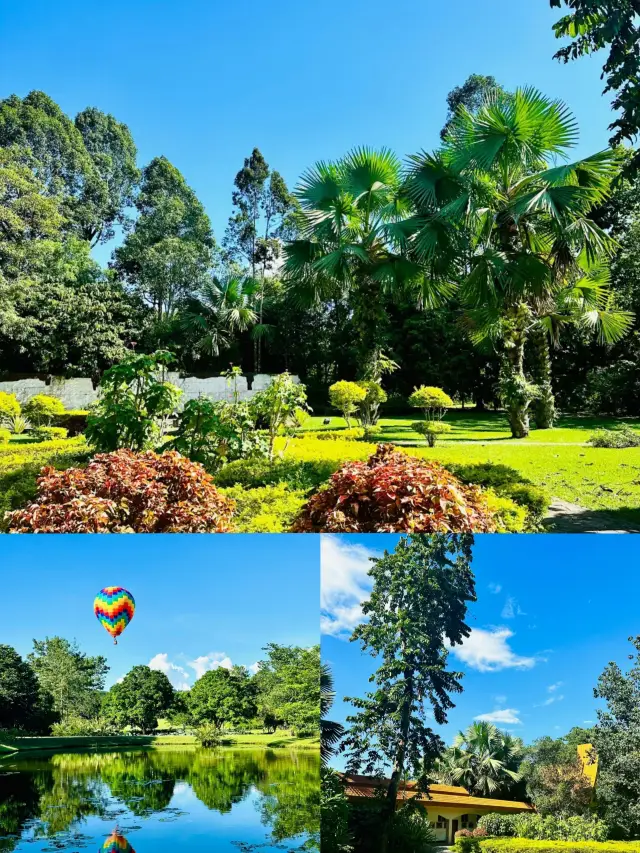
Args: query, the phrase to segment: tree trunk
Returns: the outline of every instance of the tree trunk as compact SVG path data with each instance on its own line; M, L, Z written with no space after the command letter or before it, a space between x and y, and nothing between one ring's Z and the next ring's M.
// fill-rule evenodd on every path
M393 853L389 847L391 824L395 813L400 782L404 773L404 769L409 732L413 694L413 674L410 668L404 671L404 695L399 727L399 740L392 773L381 813L382 819L380 842L380 853Z
M501 368L501 392L513 438L526 438L529 433L529 417L528 410L531 399L527 391L527 382L524 373L524 344L525 336L523 331L516 330L509 341L506 350L506 355Z
M548 338L543 328L537 328L532 335L533 371L533 377L538 386L539 396L533 403L533 415L537 429L548 429L553 427L556 415L555 402L552 385L551 363Z
M377 357L382 350L386 332L388 328L388 319L383 303L381 286L379 282L371 279L362 279L358 283L352 299L353 311L353 322L356 334L356 342L358 378L363 379L367 378L369 372L368 368L374 363Z

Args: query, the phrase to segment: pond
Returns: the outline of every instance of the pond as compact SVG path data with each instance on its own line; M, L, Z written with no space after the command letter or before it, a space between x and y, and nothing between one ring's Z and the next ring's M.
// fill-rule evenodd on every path
M88 850L134 851L138 853L182 850L245 853L249 852L318 850L320 763L317 753L272 750L177 748L162 748L112 752L39 754L0 761L0 851L29 851L33 853Z

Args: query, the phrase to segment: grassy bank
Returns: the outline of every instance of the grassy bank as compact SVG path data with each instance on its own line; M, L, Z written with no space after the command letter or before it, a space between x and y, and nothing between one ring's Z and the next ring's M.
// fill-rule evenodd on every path
M147 735L52 737L23 737L0 740L0 756L37 751L60 752L75 750L97 750L115 748L156 747L168 746L197 745L197 740L193 735ZM282 748L301 750L319 750L319 738L299 738L283 733L266 734L258 733L254 734L230 735L224 738L221 745L230 747L265 748L273 749Z

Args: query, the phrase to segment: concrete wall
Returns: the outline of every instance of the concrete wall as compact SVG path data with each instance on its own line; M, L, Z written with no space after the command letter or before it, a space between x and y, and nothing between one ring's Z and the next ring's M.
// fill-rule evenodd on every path
M85 378L75 378L71 379L53 378L50 385L35 377L13 381L0 381L0 391L16 395L22 404L35 394L46 394L55 396L61 399L67 409L85 409L98 398L98 389L94 390L91 379ZM181 404L202 395L218 400L233 399L233 388L228 386L225 377L198 378L192 376L182 377L177 373L169 373L167 379L183 390ZM256 374L249 390L247 377L239 376L236 381L240 399L250 399L257 391L265 388L270 384L272 376L264 374ZM299 383L299 377L293 376L294 381Z

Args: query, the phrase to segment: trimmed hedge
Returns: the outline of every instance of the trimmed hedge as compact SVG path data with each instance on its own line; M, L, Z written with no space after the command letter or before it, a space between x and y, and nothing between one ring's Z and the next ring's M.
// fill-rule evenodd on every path
M0 446L0 532L5 532L8 528L8 521L5 517L5 513L21 508L34 499L37 493L37 480L43 467L48 466L61 470L86 463L90 456L90 451L83 437L73 439L49 441L38 443L12 443Z
M640 842L608 841L604 842L588 841L552 841L515 838L489 838L478 841L480 849L484 853L640 853Z
M278 484L249 489L239 485L220 490L222 494L234 501L236 506L233 521L235 531L242 533L284 533L289 531L306 500L306 491L293 489L283 482Z

